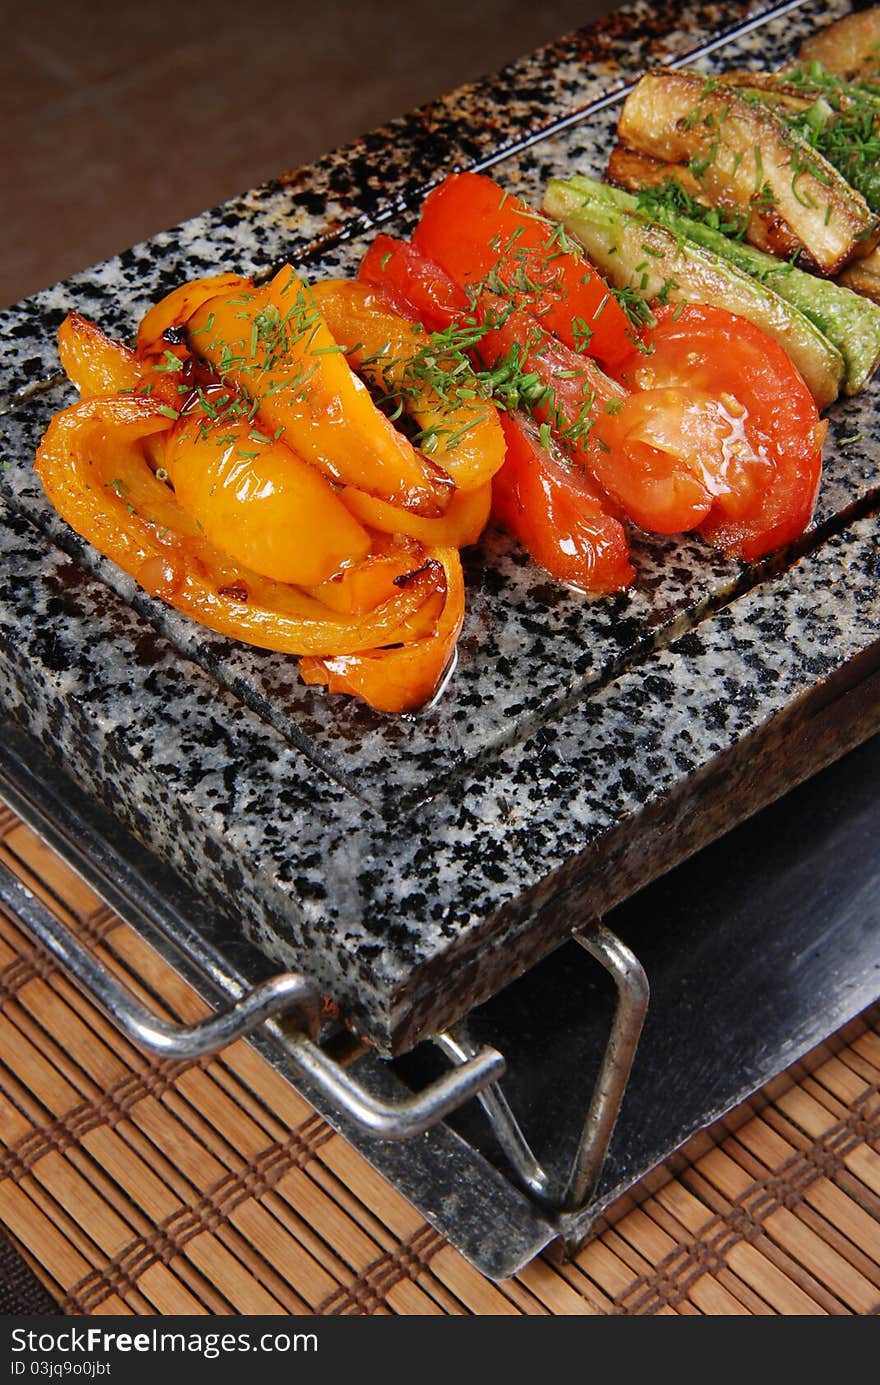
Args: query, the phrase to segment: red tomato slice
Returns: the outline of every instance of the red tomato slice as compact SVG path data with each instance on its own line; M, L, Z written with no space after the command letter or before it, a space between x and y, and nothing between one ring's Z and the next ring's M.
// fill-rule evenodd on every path
M697 304L683 308L663 307L656 312L657 325L641 334L645 352L634 352L622 373L635 391L611 420L606 434L616 463L617 483L608 488L642 526L667 532L694 527L708 540L730 556L752 561L799 536L812 518L821 472L821 452L827 424L821 421L809 391L782 347L751 323L722 309Z
M379 291L393 309L410 320L423 323L429 331L442 331L467 312L469 307L467 295L443 269L425 256L409 242L381 234L373 241L358 269L358 279Z
M631 353L633 337L625 314L607 285L557 224L533 212L522 200L511 196L489 178L473 173L458 173L446 178L426 199L413 239L415 246L444 270L464 290L485 284L491 290L493 272L519 305L530 309L554 335L570 347L595 357L613 370Z
M518 411L500 415L508 447L505 463L493 479L493 513L498 522L513 535L551 575L585 593L609 593L630 586L635 574L629 562L627 537L621 523L610 515L582 469L576 468L553 443L548 450L541 442L538 426L526 415Z
M736 434L738 422L720 401L702 391L669 386L635 391L622 403L619 413L606 421L605 434L611 450L596 460L596 473L630 518L647 530L664 533L679 533L697 528L709 515L717 495L730 493L735 482L749 484L733 457L729 475L722 474L714 465L724 451L726 440Z

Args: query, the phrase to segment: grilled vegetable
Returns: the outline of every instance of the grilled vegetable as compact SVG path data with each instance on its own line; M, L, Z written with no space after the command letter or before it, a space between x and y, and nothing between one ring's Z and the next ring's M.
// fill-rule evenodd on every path
M643 503L668 512L679 509L699 517L698 532L728 555L752 562L800 535L812 516L821 473L821 451L828 424L820 418L805 386L784 350L754 325L719 308L697 305L659 307L654 326L643 329L641 347L624 367L624 381L634 389L610 421L608 440L618 468L641 486Z
M414 246L473 297L486 289L533 313L560 340L595 357L607 369L613 369L629 353L628 321L600 276L563 237L558 226L549 223L518 198L513 197L488 177L468 172L450 175L427 196L413 238Z
M446 595L441 614L434 628L421 637L395 647L377 648L366 652L321 658L308 656L300 661L300 671L304 682L311 685L325 685L330 693L344 693L358 697L379 711L391 713L404 712L423 705L441 691L454 665L456 645L463 623L465 608L464 581L460 558L454 547L429 551L427 564L442 570L445 580Z
M130 395L86 400L55 415L38 449L36 468L48 497L67 522L149 591L214 631L263 647L298 654L330 655L354 653L427 635L436 624L445 602L445 573L440 563L424 564L391 587L389 598L365 614L339 614L293 585L258 574L215 546L148 463L142 443L171 430L166 411L147 397Z
M502 464L506 448L495 408L478 394L472 372L443 357L426 335L388 308L382 298L364 285L346 280L326 280L312 288L312 297L335 342L343 348L349 365L360 373L395 406L395 413L406 412L418 424L422 448L453 478L457 492L466 492L483 487Z
M163 462L177 502L195 522L205 538L236 561L273 580L307 586L320 583L339 570L366 557L371 547L370 535L345 506L327 479L281 442L255 435L247 420L216 421L198 404L181 415L166 441ZM226 398L222 388L205 394L207 408L216 413L217 397Z
M807 143L825 157L865 199L874 212L880 211L880 96L857 86L827 71L818 62L781 74L727 73L724 77L725 84L734 85L750 99L759 101L769 106Z
M696 202L678 181L665 174L662 186L643 188L639 196L605 184L574 178L571 183L631 213L639 212L668 226L677 238L696 243L726 260L767 287L809 319L844 358L843 391L850 396L862 389L880 362L880 313L876 305L831 281L817 278L773 257L724 231L733 229L716 212ZM856 261L853 272L870 261ZM790 341L781 342L790 350Z
M875 250L871 255L853 263L839 277L838 284L860 295L872 300L875 304L880 305L880 250Z
M828 161L801 139L778 116L761 104L754 105L718 80L691 73L662 70L647 73L625 100L617 133L623 145L672 165L686 163L704 199L746 219L746 237L760 248L787 258L797 256L804 266L831 277L853 259L870 251L878 240L878 222L865 201Z
M783 346L803 377L819 409L825 407L838 396L844 376L843 357L808 319L779 295L701 245L685 240L669 229L615 203L609 190L589 179L574 178L566 182L554 179L548 183L544 206L548 214L559 219L583 245L589 257L618 289L634 290L647 301L702 303L725 309L751 321Z
M624 525L610 511L609 502L583 469L575 465L555 439L542 436L537 423L519 409L504 415L502 421L507 441L507 461L493 481L493 513L496 521L515 537L548 572L571 587L593 595L625 589L635 580Z
M357 278L379 292L387 303L402 316L422 324L430 331L442 331L467 313L469 305L468 295L440 266L421 253L411 242L380 233L371 243L358 269Z
M661 187L672 181L697 203L706 196L699 182L686 163L673 163L654 158L618 143L612 150L607 167L607 177L610 183L625 190L634 191L652 187ZM735 209L715 208L718 224L738 235L744 230L747 218ZM702 205L708 205L704 200Z
M880 6L850 14L820 30L805 41L800 49L799 58L802 63L819 62L829 71L842 76L851 81L875 86L880 90Z
M69 524L151 593L212 630L264 648L303 656L303 678L361 698L382 712L413 711L434 695L451 665L465 607L458 545L475 542L491 513L491 474L504 460L504 436L488 399L477 405L461 368L462 397L437 410L432 380L403 377L423 337L356 283L327 283L319 296L343 339L356 324L363 340L352 356L377 340L391 386L413 385L405 400L415 416L437 428L437 451L455 458L459 483L442 513L427 516L351 486L335 484L290 447L284 427L267 435L257 414L265 394L238 395L230 378L235 363L260 387L288 381L286 371L302 343L298 305L284 318L271 312L251 323L257 291L252 282L228 275L185 285L151 310L141 327L139 351L133 351L78 315L70 314L58 332L61 360L84 399L54 417L39 447L36 468L49 500ZM325 348L326 321L309 301L308 322L314 392L290 388L312 404L312 425L319 431L334 405L323 390L322 361L345 361L341 342ZM249 308L230 318L232 336L224 348L217 330L234 307ZM217 375L205 363L213 352L219 357ZM199 332L211 340L203 357ZM204 325L196 316L211 303ZM452 430L463 446L457 455Z
M283 435L286 444L333 481L352 485L417 514L432 518L443 513L455 490L451 478L435 461L415 448L374 405L364 384L353 374L305 285L290 266L284 266L267 285L259 287L247 280L201 302L190 316L176 318L190 352L241 400L247 400L246 417L268 436Z

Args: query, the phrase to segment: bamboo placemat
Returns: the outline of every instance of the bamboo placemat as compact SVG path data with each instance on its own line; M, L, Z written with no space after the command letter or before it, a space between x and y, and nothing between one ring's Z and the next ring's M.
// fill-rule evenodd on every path
M690 1314L877 1314L880 1301L880 1033L861 1021L848 1029L846 1046L797 1083L779 1083L770 1104L685 1166L651 1179L652 1192L565 1264L545 1256L499 1286L481 1276L244 1041L217 1057L184 1064L150 1060L132 1047L9 919L0 913L0 1222L65 1312L72 1314ZM153 1006L162 995L169 1015L192 1021L205 1006L176 973L108 909L11 813L0 807L0 855L94 946L104 963Z

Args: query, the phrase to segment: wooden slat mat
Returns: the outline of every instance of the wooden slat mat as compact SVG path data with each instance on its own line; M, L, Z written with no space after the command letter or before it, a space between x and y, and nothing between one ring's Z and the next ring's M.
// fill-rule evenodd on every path
M652 1177L652 1193L567 1263L541 1257L515 1278L495 1286L472 1268L243 1041L216 1057L185 1064L150 1060L134 1049L34 946L13 921L0 914L0 1221L66 1313L432 1314L871 1314L880 1311L880 1038L875 1025L854 1025L846 1046L797 1083L784 1085L763 1109L664 1182ZM0 808L0 854L47 902L89 939L107 966L155 1007L163 996L170 1016L196 1020L205 1007L175 972L106 908L9 812Z

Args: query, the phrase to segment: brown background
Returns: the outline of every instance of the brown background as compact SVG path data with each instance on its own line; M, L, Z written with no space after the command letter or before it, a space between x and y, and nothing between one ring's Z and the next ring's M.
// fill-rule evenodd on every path
M0 104L3 253L0 257L0 305L7 304L286 169L298 166L394 116L480 75L616 8L615 0L447 0L427 6L408 0L386 0L380 5L340 0L142 0L0 1Z

